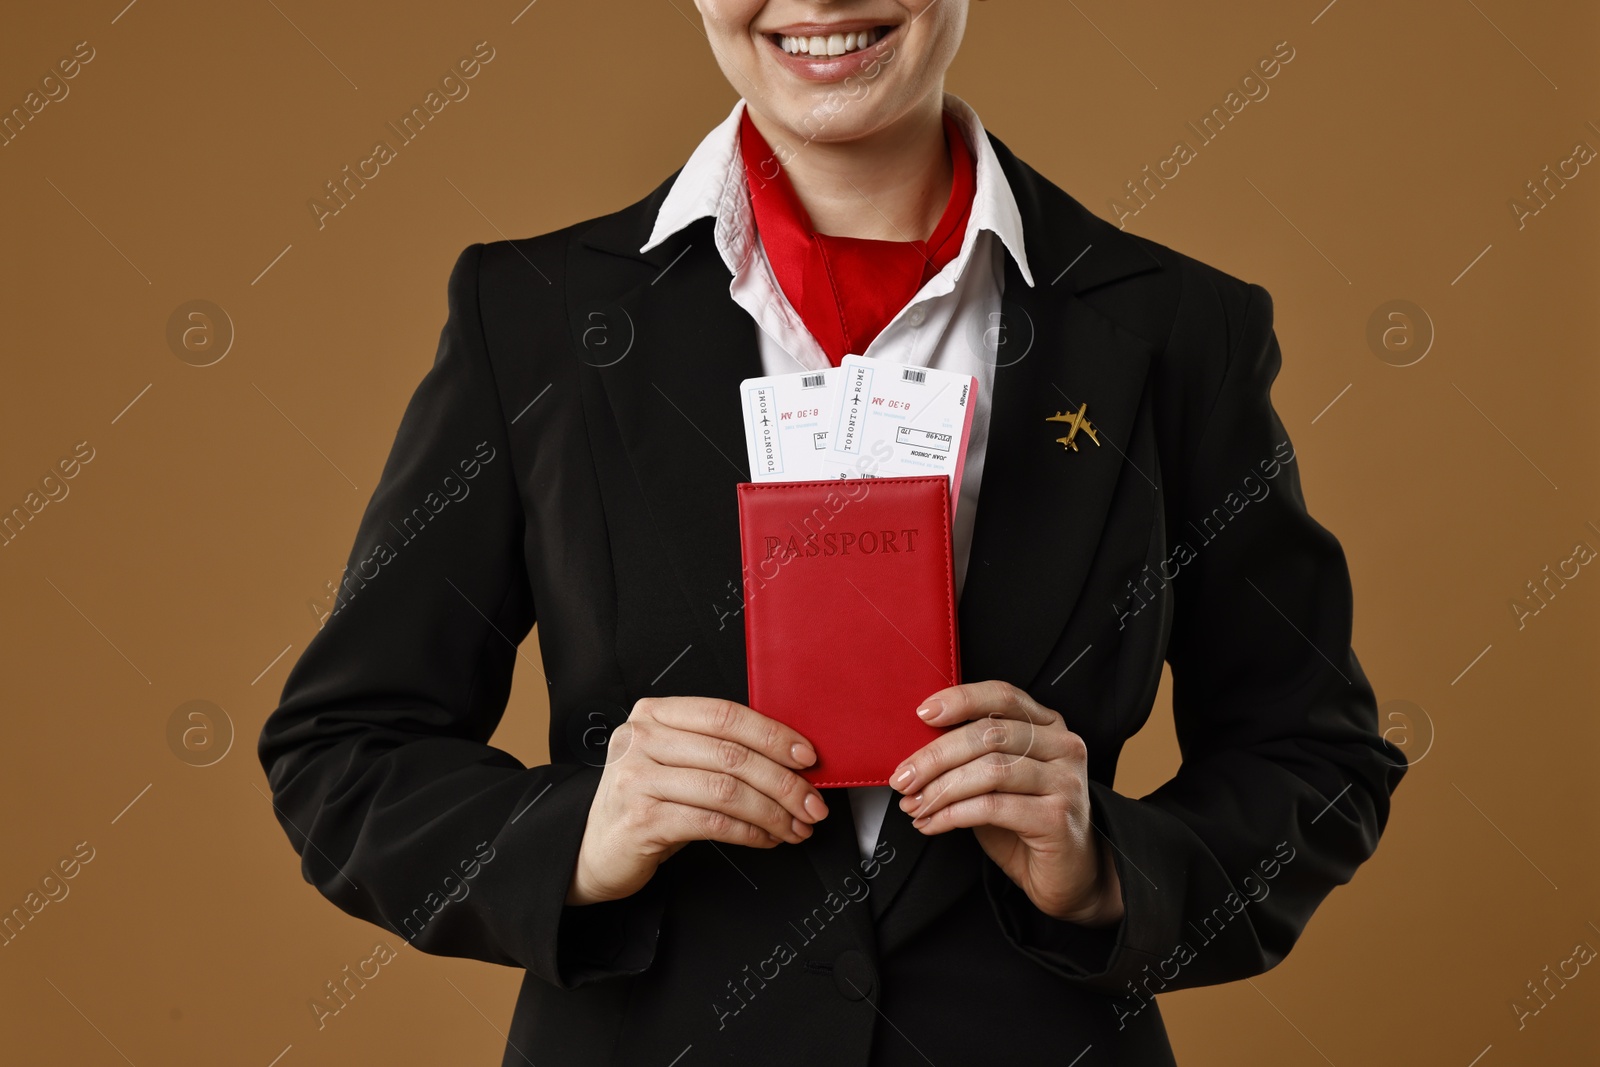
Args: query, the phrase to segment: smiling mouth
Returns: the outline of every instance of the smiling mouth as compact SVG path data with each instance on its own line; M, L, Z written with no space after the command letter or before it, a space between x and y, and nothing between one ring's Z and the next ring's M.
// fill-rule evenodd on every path
M776 34L766 35L777 47L788 54L816 58L832 58L860 51L875 43L891 31L892 26L884 25L860 31L822 36L791 36Z

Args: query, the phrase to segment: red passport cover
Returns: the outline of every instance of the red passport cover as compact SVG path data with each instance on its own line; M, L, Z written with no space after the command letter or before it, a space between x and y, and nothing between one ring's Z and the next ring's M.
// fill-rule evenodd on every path
M934 476L738 484L750 707L797 729L813 743L819 760L801 774L816 787L885 785L899 763L941 733L915 716L922 699L960 680L952 559L949 478Z

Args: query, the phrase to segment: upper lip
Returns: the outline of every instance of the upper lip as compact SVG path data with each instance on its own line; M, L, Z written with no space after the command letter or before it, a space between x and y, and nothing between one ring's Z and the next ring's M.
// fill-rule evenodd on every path
M767 35L774 35L792 37L826 37L836 33L841 34L869 30L879 26L893 25L883 20L863 19L854 19L825 23L816 22L791 24L762 32Z

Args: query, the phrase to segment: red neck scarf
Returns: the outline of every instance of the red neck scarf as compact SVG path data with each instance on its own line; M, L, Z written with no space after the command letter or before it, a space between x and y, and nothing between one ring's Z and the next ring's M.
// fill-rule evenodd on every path
M756 226L779 285L833 365L838 366L845 354L860 354L931 277L957 256L964 239L975 190L975 164L958 126L948 112L943 114L945 137L953 168L952 192L938 224L927 241L894 241L816 234L787 176L745 110L740 124L740 145Z

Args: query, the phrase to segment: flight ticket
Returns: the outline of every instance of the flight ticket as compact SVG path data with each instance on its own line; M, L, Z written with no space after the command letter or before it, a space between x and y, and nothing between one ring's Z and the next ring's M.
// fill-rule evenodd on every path
M957 501L976 400L977 380L969 375L848 354L839 367L749 379L740 384L752 482L946 474L951 480L952 508Z
M834 391L841 374L840 369L831 367L818 371L808 371L753 378L743 381L740 388L752 482L813 480L829 477L822 464L835 405Z

